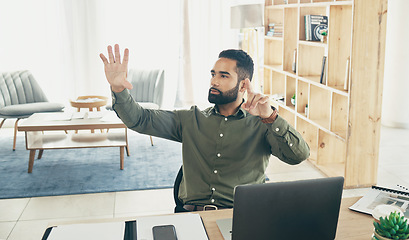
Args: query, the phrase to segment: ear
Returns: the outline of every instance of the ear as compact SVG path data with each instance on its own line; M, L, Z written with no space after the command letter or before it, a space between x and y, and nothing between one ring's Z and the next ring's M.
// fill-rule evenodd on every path
M245 86L245 83L246 79L249 79L247 78L245 79L240 81L239 90L239 92L243 93L247 90Z

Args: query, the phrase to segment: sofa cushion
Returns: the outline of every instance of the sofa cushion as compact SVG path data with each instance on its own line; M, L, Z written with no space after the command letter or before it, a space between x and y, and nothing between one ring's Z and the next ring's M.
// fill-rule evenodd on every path
M33 114L33 113L42 112L56 112L61 111L64 107L64 105L59 103L43 102L38 102L36 103L20 104L5 106L7 107L0 108L0 115L7 117L13 118L14 117L21 117Z

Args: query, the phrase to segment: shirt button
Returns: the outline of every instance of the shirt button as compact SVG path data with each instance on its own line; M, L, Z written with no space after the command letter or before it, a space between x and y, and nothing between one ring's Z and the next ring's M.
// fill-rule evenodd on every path
M217 190L215 188L211 188L212 192L213 191Z
M223 119L226 121L229 119L227 118Z
M219 153L218 152L217 157L221 157L221 154Z
M288 145L291 147L294 145L291 143Z
M211 199L211 202L214 203L215 201L215 199Z
M223 137L223 134L221 132L220 137Z
M279 130L278 126L275 130L277 133Z
M214 172L216 175L218 171L216 170L214 170Z

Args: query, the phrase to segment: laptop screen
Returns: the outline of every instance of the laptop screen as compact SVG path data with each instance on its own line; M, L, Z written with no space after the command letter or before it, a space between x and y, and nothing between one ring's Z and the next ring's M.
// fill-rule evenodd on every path
M329 239L334 240L336 232L344 180L343 176L342 177L326 178L288 182L269 183L254 185L247 185L237 186L235 190L233 216L232 240L243 240L254 239L261 240L266 239L270 240L313 239L325 240Z

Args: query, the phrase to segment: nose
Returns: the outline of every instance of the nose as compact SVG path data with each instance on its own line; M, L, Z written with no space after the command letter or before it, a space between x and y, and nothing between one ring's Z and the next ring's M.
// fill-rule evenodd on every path
M216 76L214 76L212 77L211 78L210 84L213 88L215 86L219 86L219 84L218 80Z

